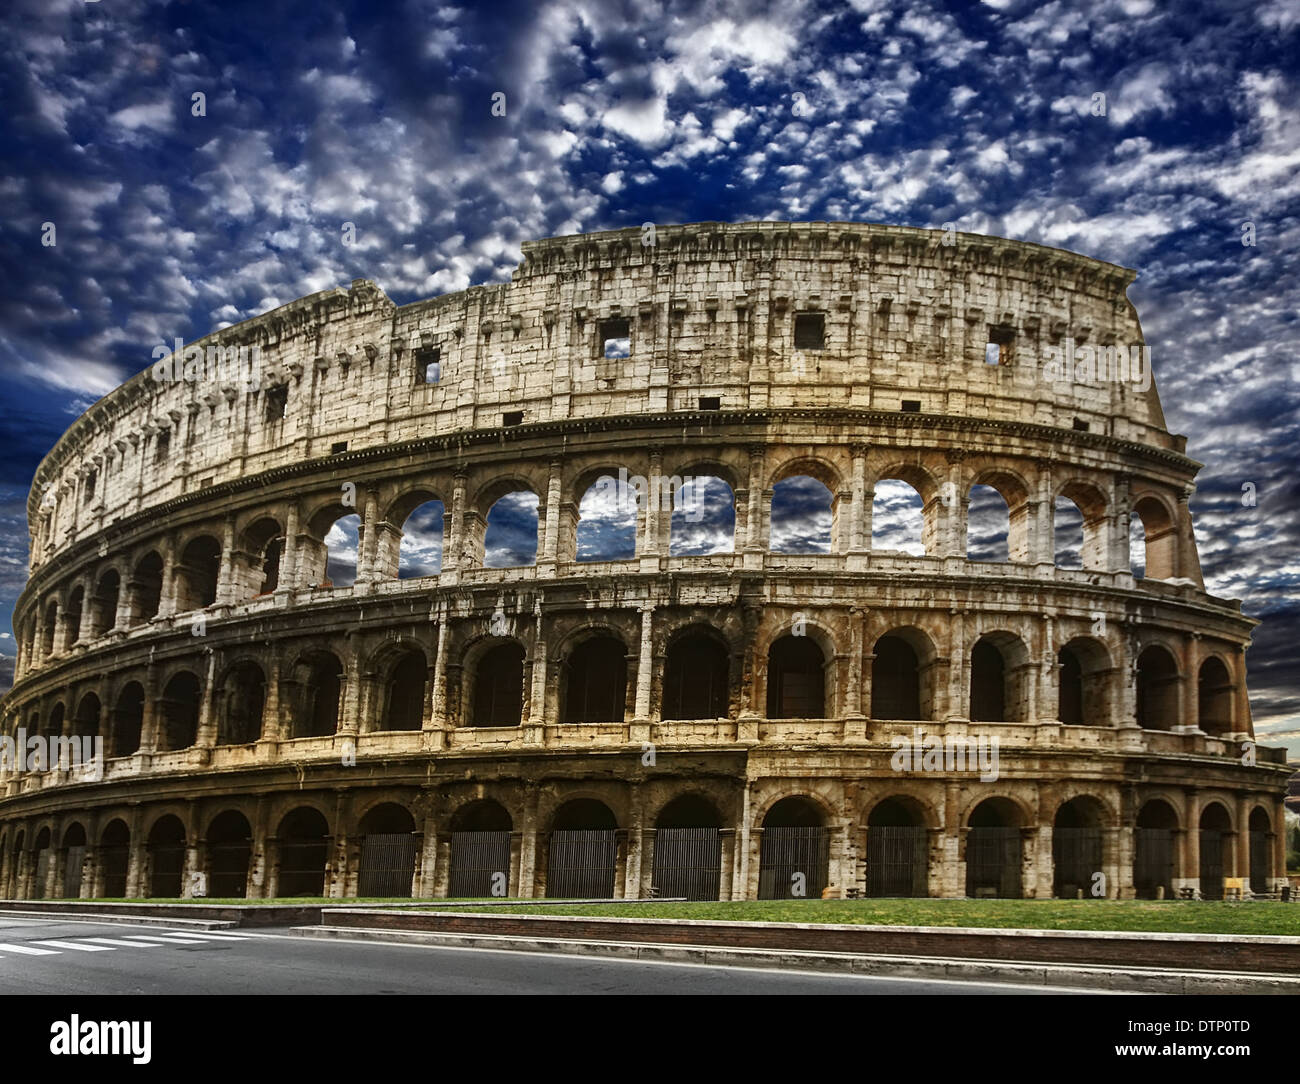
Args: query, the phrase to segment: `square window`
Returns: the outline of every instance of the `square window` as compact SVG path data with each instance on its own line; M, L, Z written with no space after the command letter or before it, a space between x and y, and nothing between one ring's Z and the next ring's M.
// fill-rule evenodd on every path
M991 365L1008 365L1012 363L1012 346L1015 336L1014 328L1006 325L989 325L985 353L985 363Z
M1000 344L994 342L990 342L986 344L984 361L988 365L1000 365Z
M794 346L796 350L822 350L824 346L824 314L796 314L794 330Z
M1077 417L1073 419L1073 430L1083 432L1089 431L1089 423Z
M93 499L94 495L97 478L97 473L93 471L86 476L86 480L84 496L84 503L89 505Z
M266 395L266 410L265 414L266 420L271 421L283 419L286 415L288 388L286 384L268 389Z
M902 400L901 407L901 412L920 412L921 406L921 402L916 400Z
M699 409L713 411L720 410L720 397L712 396L701 396L699 400Z
M516 426L522 423L524 415L523 411L512 411L503 413L503 426Z
M600 325L600 340L602 344L602 356L607 359L630 358L630 320L623 318L604 320Z
M421 348L414 351L415 376L415 384L438 384L440 377L440 348Z
M339 454L347 451L349 442L345 441L331 443L331 454Z

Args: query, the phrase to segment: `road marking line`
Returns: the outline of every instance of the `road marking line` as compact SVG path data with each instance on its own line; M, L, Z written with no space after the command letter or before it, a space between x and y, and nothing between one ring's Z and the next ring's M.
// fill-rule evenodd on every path
M204 944L204 942L191 938L138 935L126 935L132 942L156 942L164 944Z
M60 954L57 950L49 949L38 949L22 945L10 944L0 944L0 951L5 951L28 955L41 955Z
M42 940L34 942L37 944L51 946L56 948L90 952L113 951L113 949L107 947L75 943L70 941L52 940Z
M159 945L118 939L99 937L88 937L81 940L98 944L110 945L120 947L163 947Z

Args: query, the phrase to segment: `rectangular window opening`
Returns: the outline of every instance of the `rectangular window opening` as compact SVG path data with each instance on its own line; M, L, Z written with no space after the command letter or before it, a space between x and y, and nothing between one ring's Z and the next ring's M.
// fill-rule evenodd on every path
M420 384L431 385L439 383L440 377L440 348L419 348L414 351L415 373L415 383Z
M699 410L715 411L720 410L720 397L714 396L701 396L699 399Z
M796 314L794 330L794 346L796 350L822 350L824 346L824 314L816 313Z
M602 356L607 359L630 358L630 320L625 318L603 320L600 324L599 335L602 346Z
M1014 329L1006 325L989 325L985 353L985 363L991 365L1009 365L1012 361L1012 346L1015 336Z
M92 502L94 496L97 479L97 473L93 471L87 475L85 488L84 503L88 505Z
M921 408L921 402L916 400L902 400L901 407L901 412L920 412Z
M1077 417L1073 419L1073 430L1083 432L1089 431L1089 423Z
M524 411L512 411L503 413L503 426L516 426L522 424L524 416Z
M265 418L269 421L279 420L286 417L288 389L287 384L267 389Z
M168 458L170 451L170 430L162 430L157 437L155 447L155 462L160 462L164 461Z
M333 455L342 453L348 451L348 442L344 441L331 443L331 454Z

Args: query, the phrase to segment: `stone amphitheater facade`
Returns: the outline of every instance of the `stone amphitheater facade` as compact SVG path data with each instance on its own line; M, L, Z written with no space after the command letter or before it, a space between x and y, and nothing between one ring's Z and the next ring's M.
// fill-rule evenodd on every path
M0 887L7 897L467 895L740 898L804 895L1147 896L1274 892L1283 882L1283 751L1254 746L1243 658L1254 622L1203 589L1188 504L1198 466L1166 428L1154 383L1048 369L1067 350L1121 358L1144 343L1125 268L1030 243L879 225L765 222L628 230L527 242L512 280L397 307L368 279L305 297L193 344L259 357L257 381L164 358L89 408L40 464L30 496L31 578L15 610L18 668L0 723L15 740L103 737L102 771L10 760L0 773ZM582 497L619 475L640 480L634 553L617 560L578 560ZM672 494L683 478L725 481L734 500L731 552L681 555ZM827 487L832 524L826 553L773 553L773 487L805 475ZM485 567L485 534L494 502L519 491L537 495L536 561L524 567ZM922 501L924 556L872 548L873 493L884 479L909 483ZM993 486L1009 505L1008 561L967 559L968 496L975 484ZM446 538L437 575L402 576L400 539L413 508L442 500ZM330 524L360 516L355 584L335 586L326 575ZM1056 567L1052 520L1058 497L1074 501L1083 520L1082 569ZM1130 570L1130 517L1145 526L1145 576Z

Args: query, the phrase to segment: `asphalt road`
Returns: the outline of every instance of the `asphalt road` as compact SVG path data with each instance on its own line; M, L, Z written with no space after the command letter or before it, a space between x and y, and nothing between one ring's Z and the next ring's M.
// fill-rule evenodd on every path
M0 916L0 994L396 994L885 994L1015 994L1071 991L1044 987L816 974L812 973L591 958L524 952L445 948L366 941L304 938L276 930L200 932L151 925Z

